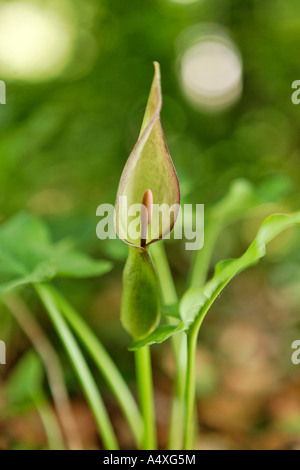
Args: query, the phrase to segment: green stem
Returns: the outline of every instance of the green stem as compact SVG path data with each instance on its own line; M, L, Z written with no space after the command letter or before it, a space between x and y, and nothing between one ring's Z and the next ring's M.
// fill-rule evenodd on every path
M221 224L213 217L212 217L206 221L205 228L205 243L202 249L196 252L190 275L189 282L189 287L199 287L203 286L207 278L207 274L210 266L211 259L215 245L221 230Z
M33 397L32 398L38 412L44 428L46 435L48 443L49 450L64 450L63 438L57 420L56 416L52 408L48 404L44 396L39 396L39 398Z
M167 306L175 304L179 301L178 300L176 289L174 283L166 254L163 241L152 244L150 247L150 252L152 260L154 265L163 304Z
M193 331L188 334L187 343L187 375L185 395L185 400L186 408L185 412L184 435L184 450L192 450L194 447L194 428L195 418L194 414L195 408L195 396L196 392L195 381L195 363L196 359L197 339L197 331Z
M195 430L195 417L194 413L195 409L196 385L195 380L195 365L198 334L204 317L201 317L199 322L193 326L187 336L187 373L185 393L185 413L184 436L184 450L189 450L193 449ZM203 286L206 280L214 248L221 230L221 225L216 218L212 214L205 224L205 243L204 247L196 252L190 275L189 286L193 288Z
M193 324L187 334L187 368L185 394L185 412L184 435L184 450L193 450L195 431L195 415L196 383L196 358L198 335L207 312L214 300L210 300L212 301L204 308L199 316Z
M186 365L186 338L184 334L178 334L171 338L174 356L176 373L175 380L170 423L168 441L168 449L180 449L182 445L182 436L183 430L182 425L184 413L184 395L185 387ZM178 299L174 283L166 254L164 248L163 242L151 244L151 254L159 284L162 302L166 306L177 304ZM173 323L174 319L167 318L168 323Z
M157 449L156 427L155 422L155 411L154 406L153 385L152 381L151 358L149 346L146 346L134 352L135 354L137 382L138 394L144 422L143 445L143 449L148 450L153 450Z
M187 348L186 341L186 336L184 333L172 338L176 370L176 374L174 388L175 391L172 402L171 416L168 441L168 449L173 450L177 450L182 448L183 432L184 408L185 410L184 402L184 398L186 374L186 358L187 354L186 349Z
M69 303L56 289L51 286L51 290L63 314L80 339L95 362L99 369L115 396L125 416L132 431L134 438L140 448L143 429L143 422L137 405L127 385L116 366L96 336L81 318L73 307Z
M65 384L63 371L61 362L54 348L41 327L22 299L16 294L10 294L9 296L1 299L16 320L33 345L41 360L44 366L49 386L61 427L62 426L63 432L70 450L81 450L82 446L78 431L76 422L72 411L67 389Z
M57 307L54 297L51 290L47 284L36 284L35 289L47 311L52 321L57 332L60 337L72 364L86 397L95 418L101 438L106 449L110 450L114 450L118 449L117 441L111 424L103 402L91 373L79 348L74 338Z
M225 227L237 220L249 215L249 209L256 205L257 201L254 190L250 184L246 181L240 180L235 180L231 186L228 193L216 204L206 211L205 222L204 247L196 253L189 281L189 286L194 287L202 287L206 280L211 259L216 242L220 234Z

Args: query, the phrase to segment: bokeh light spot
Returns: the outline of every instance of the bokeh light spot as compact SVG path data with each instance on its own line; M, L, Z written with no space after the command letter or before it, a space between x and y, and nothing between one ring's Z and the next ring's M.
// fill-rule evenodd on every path
M0 62L1 78L25 80L41 80L53 78L61 72L67 64L73 51L74 35L74 26L64 10L55 9L48 7L43 4L20 1L14 1L0 4Z
M182 88L186 96L191 103L198 108L212 112L217 112L227 108L237 101L241 94L242 90L242 62L240 54L237 48L224 32L211 31L209 34L206 27L205 31L203 34L197 34L192 41L185 45L185 50L182 52L180 62L180 73Z

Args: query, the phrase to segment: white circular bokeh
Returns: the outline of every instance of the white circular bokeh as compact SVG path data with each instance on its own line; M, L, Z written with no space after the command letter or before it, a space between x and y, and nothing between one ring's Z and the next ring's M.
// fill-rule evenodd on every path
M40 4L27 1L13 1L6 3L0 3L0 68L1 78L25 80L43 80L52 78L60 73L68 63L73 51L74 37L74 28L66 13L54 8L47 8L46 2Z
M242 90L242 62L240 54L237 48L229 38L222 32L207 34L207 27L204 34L197 34L193 41L188 43L181 55L180 62L180 76L182 88L186 96L191 103L198 108L209 111L216 112L224 109L230 106L237 101L241 94Z

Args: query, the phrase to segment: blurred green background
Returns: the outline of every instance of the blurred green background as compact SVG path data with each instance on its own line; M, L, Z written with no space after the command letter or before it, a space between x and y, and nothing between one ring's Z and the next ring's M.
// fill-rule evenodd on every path
M120 175L138 135L153 73L153 59L161 64L163 96L162 125L181 185L183 202L203 203L208 207L225 195L234 179L245 178L255 184L259 205L248 217L228 227L218 241L213 260L237 256L246 248L263 218L271 212L299 210L300 107L291 104L292 82L299 79L300 2L296 0L197 0L193 2L164 0L141 1L101 0L19 1L0 2L0 79L5 81L7 104L0 107L0 220L4 221L17 212L25 209L44 218L50 225L55 240L70 235L78 246L95 257L114 260L114 270L101 279L82 281L60 281L59 285L106 345L129 383L134 383L133 359L126 349L130 340L118 324L122 269L127 251L126 245L118 241L99 241L96 237L96 207L102 203L114 203ZM299 233L295 231L282 237L271 247L269 256L262 264L243 274L228 287L204 324L199 352L198 411L202 435L198 448L300 448L300 368L291 363L291 343L300 336ZM231 45L239 63L243 86L232 103L222 109L203 106L184 91L183 57L208 31ZM40 422L33 410L7 416L3 411L7 405L2 397L0 423L0 448L27 447L40 448L46 445ZM23 294L48 333L62 359L75 412L86 448L97 448L99 444L93 422L61 346L43 312L29 291ZM153 348L160 445L165 443L173 360L167 346ZM18 362L31 346L6 309L0 306L0 338L7 344L7 366L0 366L0 385L3 389ZM191 257L182 244L170 242L166 247L180 294L185 288ZM100 379L99 384L112 413L124 447L130 447L131 442L114 402Z

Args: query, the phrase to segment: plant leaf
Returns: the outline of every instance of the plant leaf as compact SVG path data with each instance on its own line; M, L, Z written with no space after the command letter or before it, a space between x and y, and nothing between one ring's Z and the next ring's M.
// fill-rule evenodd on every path
M56 276L60 277L64 277L83 278L97 276L104 274L110 271L112 266L110 262L102 260L95 260L91 258L83 253L74 250L61 252L59 249L54 256L54 261L56 272Z
M164 325L160 326L149 335L141 340L134 341L128 348L131 352L132 351L139 349L147 345L149 346L155 343L162 343L173 335L183 331L186 329L185 323L183 321L178 325Z
M13 217L7 222L0 227L0 294L2 295L14 289L23 285L49 281L55 277L86 277L100 275L110 270L112 265L109 262L100 260L96 261L84 254L71 248L69 244L60 243L54 244L51 240L50 234L46 225L39 219L27 213L22 212Z
M129 244L140 246L141 242L140 234L130 233L130 224L136 214L129 215L127 209L133 205L141 205L146 190L151 189L153 196L154 212L148 230L147 244L164 237L172 230L178 214L179 206L169 217L169 209L175 204L180 205L180 193L179 184L175 169L166 144L160 120L162 101L159 64L154 62L155 73L140 133L138 140L129 157L125 166L120 181L116 201L116 229L119 237ZM161 218L156 210L156 204L165 204L166 212ZM127 197L127 208L122 205L122 197Z
M201 323L211 305L230 280L232 280L238 273L255 264L266 254L266 244L268 243L285 229L296 225L300 225L300 212L289 215L285 215L279 214L268 217L261 226L256 237L245 253L240 258L223 261L217 265L213 277L201 288L190 288L184 295L180 303L180 312L182 320L191 325L195 321Z

